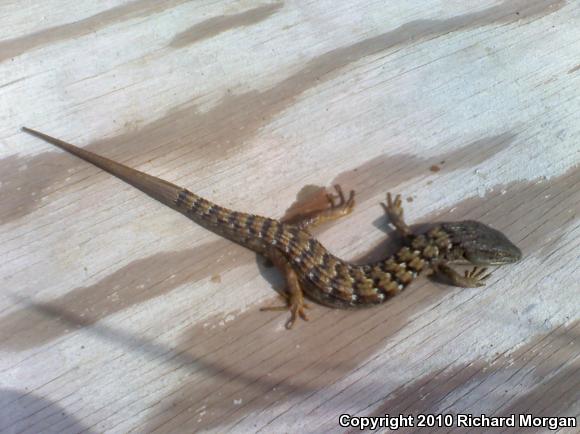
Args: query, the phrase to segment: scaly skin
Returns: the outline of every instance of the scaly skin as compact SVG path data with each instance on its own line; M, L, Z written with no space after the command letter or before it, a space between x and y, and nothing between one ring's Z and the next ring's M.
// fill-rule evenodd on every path
M129 183L152 197L184 214L197 223L218 234L269 258L285 274L287 285L287 306L267 308L262 310L290 309L291 316L286 325L290 329L299 316L306 320L304 296L324 305L336 308L353 308L370 306L382 303L405 288L422 273L439 273L445 275L455 286L470 287L483 286L489 275L484 268L476 268L462 276L448 265L455 263L470 263L477 266L500 265L516 262L521 258L521 252L501 233L481 223L472 221L442 223L425 233L415 235L404 221L401 197L387 196L387 204L383 205L392 224L405 239L405 245L394 255L376 263L357 265L344 261L332 254L308 232L308 228L349 214L354 206L354 191L346 199L340 187L336 185L337 195L328 195L329 207L297 217L287 222L265 217L229 210L205 199L185 189L34 130L23 128L23 130L65 150Z

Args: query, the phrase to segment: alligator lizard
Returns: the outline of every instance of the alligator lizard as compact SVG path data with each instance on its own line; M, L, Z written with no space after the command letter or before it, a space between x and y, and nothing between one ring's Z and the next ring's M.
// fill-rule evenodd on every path
M337 195L328 195L329 204L327 208L284 221L226 209L183 188L29 128L23 128L24 131L61 148L123 180L210 230L268 258L283 272L286 280L286 306L263 308L262 310L289 310L291 315L285 326L290 329L298 317L307 320L305 297L324 305L336 308L355 308L380 304L404 289L419 275L437 273L444 275L451 284L463 287L482 287L490 275L485 266L514 263L522 257L520 250L500 232L476 221L465 221L439 224L424 233L414 233L404 221L401 197L387 194L387 203L383 205L390 222L403 237L405 244L396 254L378 262L360 265L349 263L333 255L309 233L309 229L325 221L338 218L352 212L354 205L354 191L346 198L340 187L336 185ZM472 264L475 268L462 274L451 268L449 264Z

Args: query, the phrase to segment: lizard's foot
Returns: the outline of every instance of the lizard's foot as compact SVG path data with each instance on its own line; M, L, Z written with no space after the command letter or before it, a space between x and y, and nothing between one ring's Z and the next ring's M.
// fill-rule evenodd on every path
M307 322L308 318L303 310L308 307L304 300L304 294L300 285L298 276L286 258L282 254L280 251L273 249L269 251L269 257L273 262L285 275L287 285L286 290L281 294L286 298L287 304L286 306L279 306L262 308L261 311L271 311L290 310L291 316L286 324L286 328L290 330L299 316L301 318Z
M449 280L452 285L460 287L468 288L481 287L486 285L485 281L491 276L491 272L486 274L487 268L474 267L471 271L465 271L463 275L459 273L444 263L434 265L434 271L437 273L442 275Z
M332 210L341 210L344 215L349 214L353 210L355 203L355 194L354 190L350 190L348 199L347 200L342 189L340 185L336 184L334 187L336 191L336 194L332 194L328 193L326 196Z
M285 325L286 329L291 329L298 318L299 317L305 321L309 321L304 309L311 308L304 300L302 296L294 296L293 294L289 294L285 293L284 297L285 297L287 301L286 305L282 306L278 306L264 307L260 308L260 311L285 311L289 310L291 315L289 319Z
M402 198L400 194L396 195L394 201L392 195L389 191L387 194L387 204L381 203L386 213L391 221L403 220L403 216L404 212L402 205Z
M387 203L381 203L381 204L391 223L399 232L401 235L406 236L411 234L411 230L407 225L404 220L404 211L402 205L402 199L400 194L396 195L394 201L390 191L387 194Z
M491 276L491 272L486 274L487 268L474 267L471 271L465 271L464 276L465 281L470 284L470 287L480 287L485 286L486 282L485 281Z

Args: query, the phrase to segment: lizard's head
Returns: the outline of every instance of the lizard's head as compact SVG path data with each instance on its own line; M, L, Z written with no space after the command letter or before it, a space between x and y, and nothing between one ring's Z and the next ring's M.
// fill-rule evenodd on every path
M511 242L504 234L477 221L460 221L462 222L444 223L439 226L450 236L451 246L447 253L447 259L451 262L477 265L481 266L510 264L519 261L522 256L520 249Z

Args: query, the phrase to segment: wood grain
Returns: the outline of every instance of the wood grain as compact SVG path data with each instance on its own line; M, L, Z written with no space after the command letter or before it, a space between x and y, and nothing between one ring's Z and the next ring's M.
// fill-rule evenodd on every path
M10 433L62 432L357 432L337 425L340 414L371 416L430 413L519 414L578 417L580 410L579 284L580 246L580 89L580 7L571 0L487 0L480 2L413 0L405 2L257 1L135 1L81 2L50 0L24 6L19 2L0 3L0 296L0 431ZM313 307L310 321L286 332L286 314L259 313L259 307L276 304L282 278L253 254L216 236L108 175L19 131L24 124L183 186L231 208L277 217L320 198L320 189L337 183L358 193L355 213L319 231L320 240L336 254L354 261L378 259L397 246L379 206L387 191L404 194L407 220L417 223L475 218L502 231L524 251L524 261L495 271L486 289L458 289L423 280L380 308L356 312ZM465 432L458 428L434 428L420 432Z

